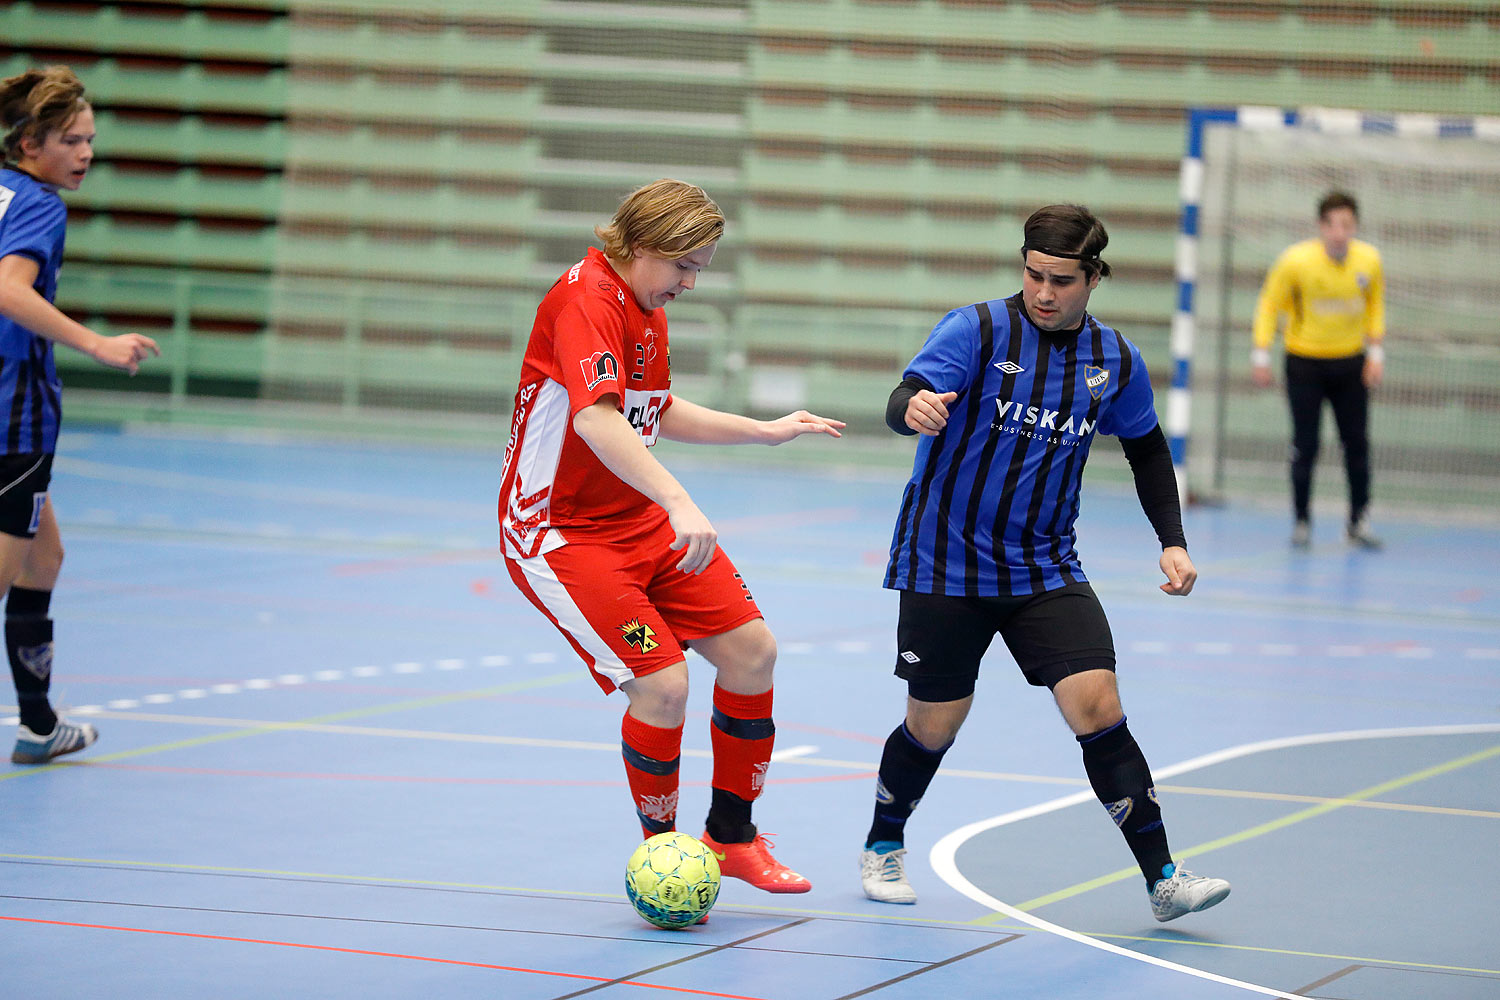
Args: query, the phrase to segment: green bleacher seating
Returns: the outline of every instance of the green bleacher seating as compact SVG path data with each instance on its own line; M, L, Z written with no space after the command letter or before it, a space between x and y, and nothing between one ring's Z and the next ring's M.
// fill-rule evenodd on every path
M280 167L284 161L285 127L281 121L244 119L231 122L207 120L195 114L180 114L175 112L133 113L102 109L96 112L96 125L100 138L97 144L97 154L102 163L111 159L126 158L137 160L237 166Z
M265 60L268 54L286 51L288 30L285 18L273 17L262 19L217 17L203 10L152 5L113 4L58 6L15 0L4 14L6 42L18 48L45 48L66 39L72 47L124 56L168 56L175 59Z
M1015 290L1020 222L1034 206L1061 200L1088 203L1109 225L1115 277L1100 286L1093 304L1142 346L1158 380L1166 373L1184 109L1203 104L1325 105L1478 114L1500 108L1500 29L1489 0L1354 0L1336 5L915 0L739 0L704 4L456 0L414 9L406 0L176 0L147 3L19 0L0 11L0 73L19 72L32 52L74 52L99 114L99 166L78 194L60 302L105 324L120 316L164 324L183 352L174 379L264 380L267 394L358 404L375 399L508 398L537 297L574 258L623 192L668 171L705 185L732 221L715 266L690 301L673 306L673 340L685 395L746 402L752 374L724 361L741 351L753 367L783 361L800 369L811 406L878 414L893 378L944 309ZM1230 315L1246 318L1265 262L1236 259ZM1439 267L1441 247L1412 266Z

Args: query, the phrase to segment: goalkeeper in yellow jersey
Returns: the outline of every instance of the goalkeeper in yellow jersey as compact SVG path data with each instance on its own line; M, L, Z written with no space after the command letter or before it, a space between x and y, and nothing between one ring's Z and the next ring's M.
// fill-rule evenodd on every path
M1348 480L1350 511L1346 531L1350 543L1371 550L1382 545L1369 528L1370 470L1367 419L1369 395L1383 377L1384 283L1380 253L1370 244L1357 240L1358 205L1350 194L1333 190L1318 204L1318 237L1297 243L1283 251L1268 273L1260 293L1253 326L1253 379L1262 388L1273 385L1269 349L1285 316L1285 376L1293 427L1290 465L1295 519L1291 544L1301 549L1311 544L1310 501L1324 399L1331 404L1342 447Z

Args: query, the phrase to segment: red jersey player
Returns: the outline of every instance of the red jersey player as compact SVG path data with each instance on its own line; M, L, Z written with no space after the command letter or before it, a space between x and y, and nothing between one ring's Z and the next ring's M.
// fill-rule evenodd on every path
M622 755L637 814L646 836L675 829L679 761L688 685L685 649L690 646L716 668L711 735L713 752L712 799L702 840L716 853L722 872L772 892L806 892L810 882L774 859L751 819L751 804L762 790L774 740L772 693L776 644L747 586L717 542L715 530L681 485L647 450L659 437L694 443L781 443L807 433L838 435L844 424L802 411L768 422L701 407L672 394L665 305L694 287L698 273L711 263L725 216L700 187L665 178L641 188L624 199L610 224L594 230L603 243L558 279L538 309L523 363L499 496L500 537L509 575L529 600L562 632L606 694L619 687L630 700L622 722Z

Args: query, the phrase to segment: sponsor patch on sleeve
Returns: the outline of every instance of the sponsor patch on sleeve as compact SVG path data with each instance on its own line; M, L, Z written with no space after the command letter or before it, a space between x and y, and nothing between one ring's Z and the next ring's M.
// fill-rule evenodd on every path
M580 363L587 388L591 390L603 381L610 380L618 382L618 362L612 353L607 351L593 353L590 357L581 359Z

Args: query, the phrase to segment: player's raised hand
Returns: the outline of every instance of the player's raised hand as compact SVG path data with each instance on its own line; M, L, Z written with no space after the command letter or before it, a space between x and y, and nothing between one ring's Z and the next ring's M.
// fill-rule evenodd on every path
M160 356L160 350L154 339L135 333L114 336L102 337L93 353L94 359L107 366L125 371L132 375L137 373L140 363L151 355Z
M768 434L767 443L773 446L793 439L804 434L825 434L835 437L842 437L840 430L846 426L845 422L819 416L804 410L800 410L766 423Z
M1178 546L1172 546L1163 550L1159 564L1162 571L1167 576L1168 582L1160 585L1160 589L1167 594L1175 596L1185 596L1191 593L1197 578L1197 572L1185 549Z
M905 424L922 435L935 436L945 427L949 416L948 405L956 399L958 393L952 391L939 394L925 389L917 391L908 401L905 417Z
M684 497L681 502L666 508L670 524L675 533L674 542L668 547L673 551L685 549L684 555L676 567L688 574L696 575L706 569L713 557L717 544L717 533L706 517L692 501Z

